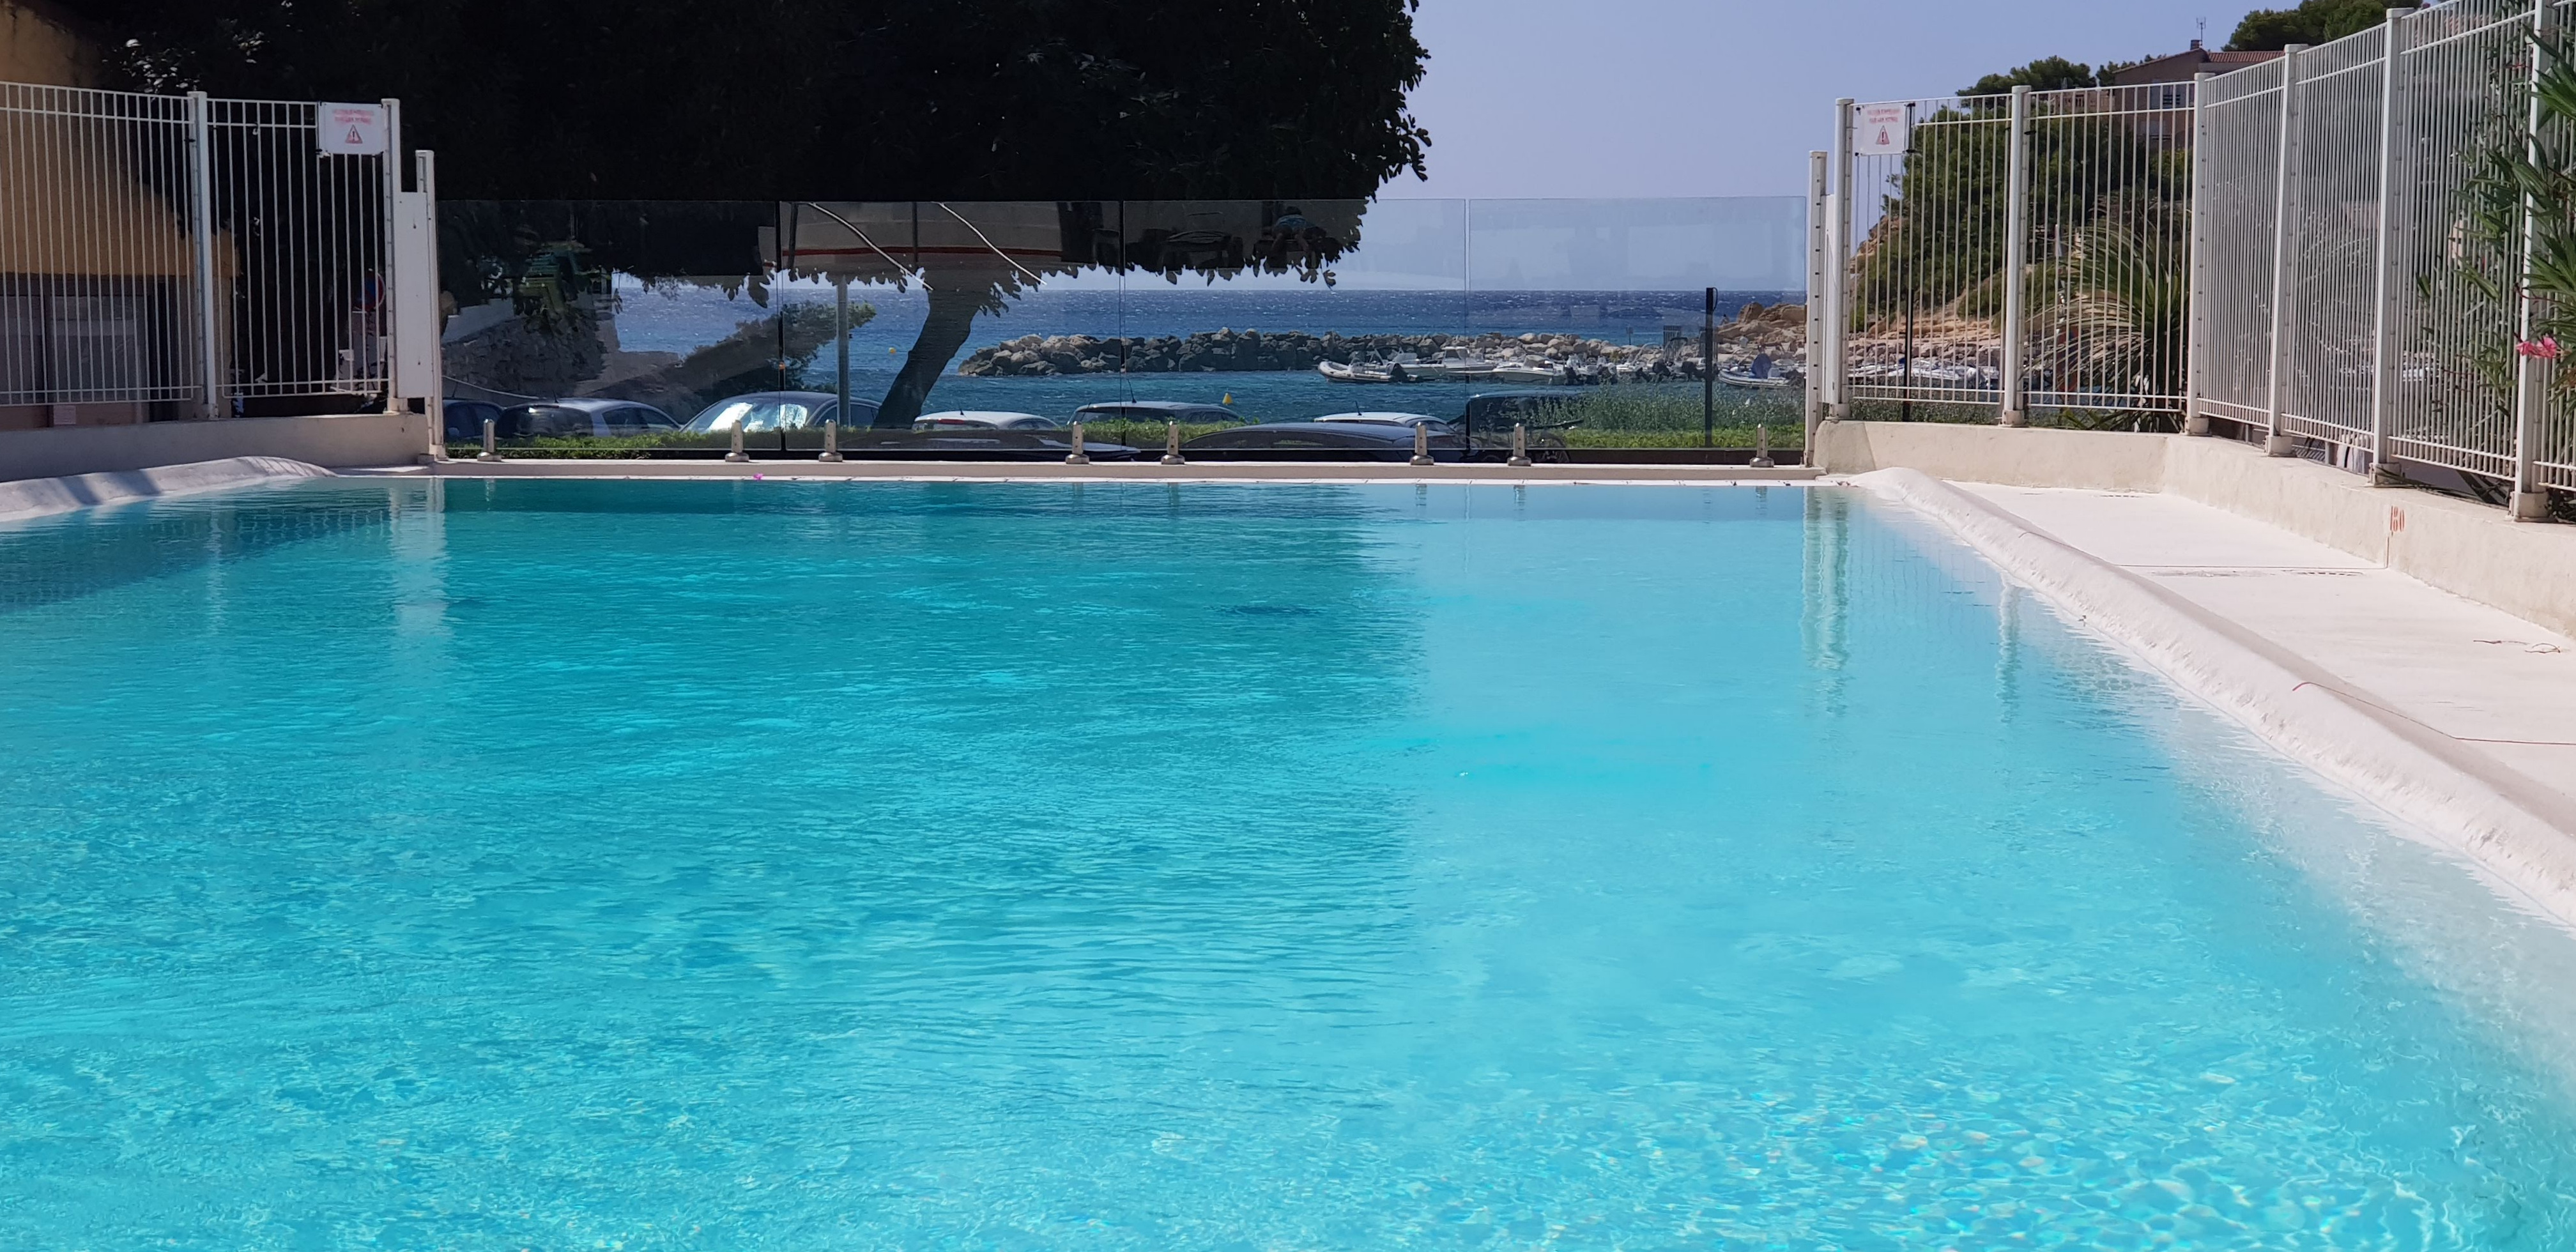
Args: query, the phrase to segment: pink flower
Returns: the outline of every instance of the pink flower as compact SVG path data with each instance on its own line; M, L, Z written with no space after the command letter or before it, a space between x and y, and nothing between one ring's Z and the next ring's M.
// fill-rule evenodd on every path
M2541 340L2534 342L2517 342L2516 349L2519 355L2554 361L2560 357L2560 347L2554 336L2544 336Z

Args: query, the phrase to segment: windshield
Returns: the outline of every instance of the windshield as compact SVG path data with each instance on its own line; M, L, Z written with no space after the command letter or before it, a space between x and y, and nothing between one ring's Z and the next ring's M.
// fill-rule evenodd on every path
M747 398L720 402L704 411L690 424L689 430L696 433L724 433L738 428L747 433L804 428L812 423L813 411L808 405L792 401Z

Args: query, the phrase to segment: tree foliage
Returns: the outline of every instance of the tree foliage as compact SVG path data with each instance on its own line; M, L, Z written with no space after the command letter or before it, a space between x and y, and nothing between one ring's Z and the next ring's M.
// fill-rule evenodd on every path
M2226 48L2233 51L2275 51L2292 44L2316 45L2379 26L2386 20L2386 10L2391 7L2412 7L2398 0L2302 0L2295 8L2274 10L2260 9L2249 12L2236 28Z
M1421 172L1429 137L1405 108L1427 56L1412 32L1413 0L1129 0L1113 6L1046 0L358 0L89 0L84 9L113 51L108 72L137 87L277 99L403 99L406 146L439 149L442 193L455 198L686 199L1366 196L1403 171Z
M2527 41L2489 63L2487 74L2434 88L2449 96L2453 112L2479 119L2467 156L2468 176L2446 209L2457 227L2431 247L2419 245L2417 289L2424 310L2422 339L2438 361L2433 407L2469 428L2486 446L2509 446L2523 354L2576 346L2576 143L2576 41L2556 32L2543 41ZM2535 145L2527 129L2531 55L2541 57L2537 85L2542 131ZM2536 313L2528 343L2517 339L2516 324L2526 279ZM2576 382L2576 372L2559 369L2553 381L2561 392Z

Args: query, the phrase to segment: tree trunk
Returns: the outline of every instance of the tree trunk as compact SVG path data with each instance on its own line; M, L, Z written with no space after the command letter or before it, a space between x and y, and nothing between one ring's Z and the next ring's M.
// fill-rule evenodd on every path
M925 401L940 376L970 336L973 319L991 297L989 284L967 285L962 277L945 277L940 286L930 291L927 317L900 374L882 401L874 424L877 429L909 429L921 413Z

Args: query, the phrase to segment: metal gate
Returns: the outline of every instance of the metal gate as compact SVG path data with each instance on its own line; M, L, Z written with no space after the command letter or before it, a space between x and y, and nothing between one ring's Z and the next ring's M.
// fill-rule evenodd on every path
M2185 382L2193 84L2176 83L1838 105L1834 191L1816 210L1829 229L1823 273L1840 277L1810 299L1828 311L1821 400L1839 413L1916 405L1981 406L2018 425L2034 409L2129 413L2181 411ZM1854 142L1863 117L1872 119L1865 142Z
M133 419L382 408L396 394L427 396L432 389L410 381L397 393L394 311L399 277L414 280L413 298L434 300L435 278L417 257L397 275L396 207L407 194L400 185L398 105L384 100L381 153L326 155L316 132L323 104L168 96L0 83L0 406L46 406L59 422L65 405L136 405Z

